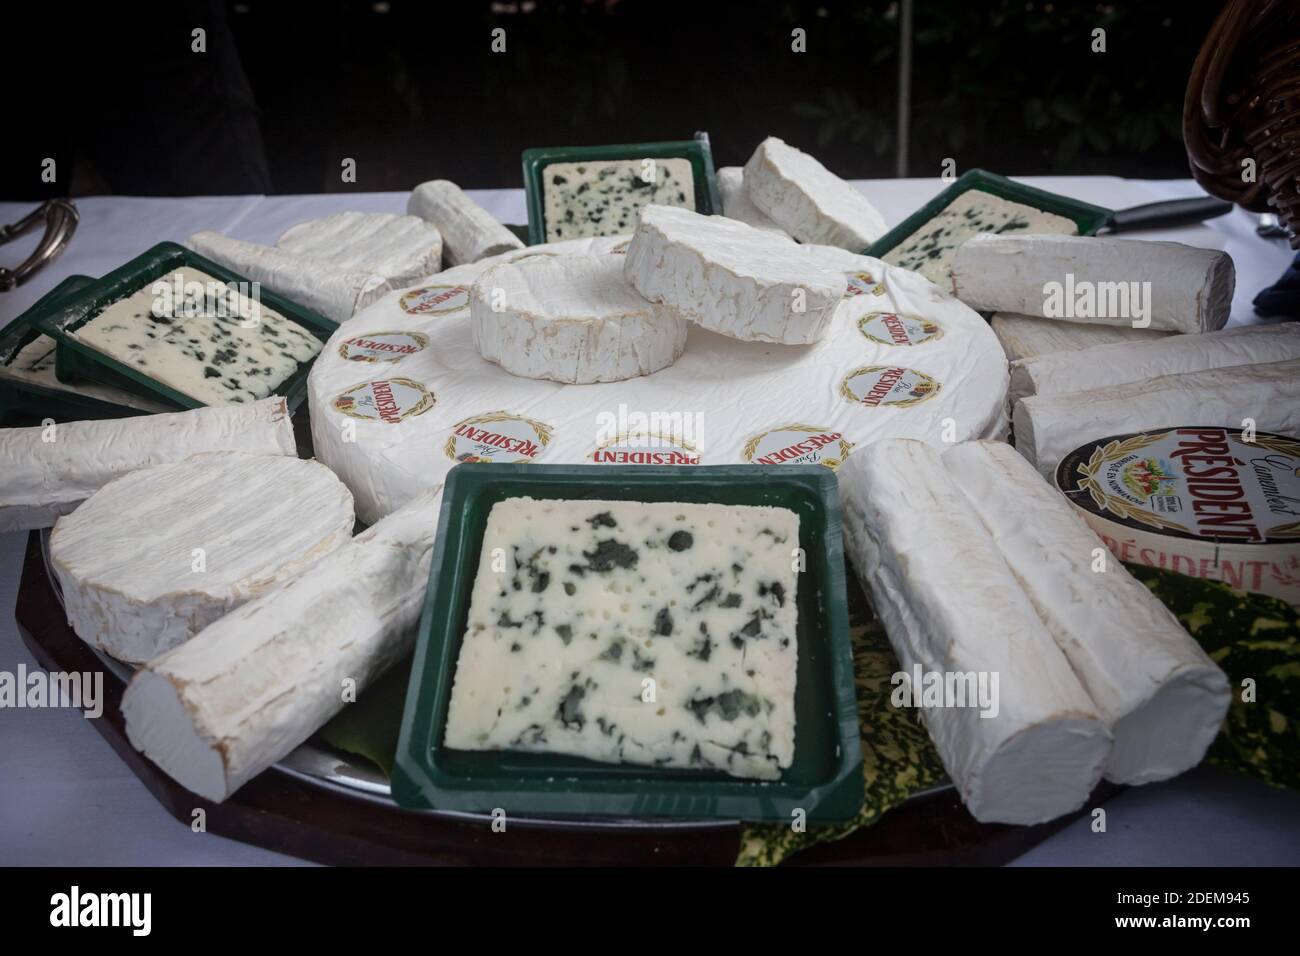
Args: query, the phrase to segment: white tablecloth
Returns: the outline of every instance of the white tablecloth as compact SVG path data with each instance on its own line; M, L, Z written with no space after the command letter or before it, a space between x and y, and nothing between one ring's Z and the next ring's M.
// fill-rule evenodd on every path
M168 816L79 714L67 710L0 710L0 865L222 864L296 864L296 860L206 834L197 834ZM1027 865L1172 864L1300 864L1300 795L1207 767L1166 783L1130 790L1107 804L1107 832L1093 833L1087 819L1077 822L1016 861ZM211 229L242 239L271 244L292 223L342 210L404 212L406 193L338 193L308 196L157 198L102 197L80 200L81 221L76 237L61 258L20 289L0 295L0 326L9 321L67 275L102 275L161 240L181 241L199 229ZM1250 299L1282 274L1292 257L1285 243L1258 239L1253 216L1237 211L1208 225L1132 235L1226 249L1236 262L1238 279L1231 324L1254 321ZM1132 181L1106 177L1033 177L1027 183L1114 209L1200 193L1191 181ZM18 636L12 615L26 534L0 535L0 671L15 672L19 664L36 666ZM938 179L869 181L858 184L891 223L899 222L945 186ZM495 190L470 193L504 222L526 221L522 190ZM35 244L35 238L0 248L0 264L15 266ZM15 222L31 205L0 202L0 222Z

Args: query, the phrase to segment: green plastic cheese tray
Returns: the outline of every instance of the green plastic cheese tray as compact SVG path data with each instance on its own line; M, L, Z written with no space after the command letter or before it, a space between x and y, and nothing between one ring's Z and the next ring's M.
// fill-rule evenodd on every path
M833 473L822 466L554 466L465 463L452 468L445 485L427 595L419 630L392 780L393 798L407 808L478 812L565 817L592 816L792 822L800 809L812 825L852 819L863 803L864 783L848 624L837 482ZM513 497L701 502L785 507L797 512L807 565L798 582L796 734L793 764L775 781L744 780L721 773L604 763L560 755L504 751L460 752L443 745L444 729L488 513L496 502Z
M250 283L247 279L181 245L163 241L113 271L68 296L32 311L32 324L57 340L56 373L61 381L89 380L112 386L181 410L202 407L203 403L165 385L75 339L71 333L111 304L133 293L182 266L189 266L228 283ZM261 303L307 329L324 343L338 326L333 322L262 287L260 294ZM273 392L284 397L291 412L306 398L307 377L314 359L300 363L298 369Z
M0 423L7 425L34 425L48 418L58 421L93 420L147 414L145 410L110 402L90 396L44 386L36 383L0 376ZM62 280L28 309L0 330L0 365L5 365L24 347L42 333L30 320L40 310L55 306L95 281L91 276L73 275Z
M580 147L529 148L522 153L522 161L528 216L528 245L534 245L546 242L543 195L543 172L552 163L565 162L656 159L678 158L687 159L691 162L696 205L694 210L705 215L722 214L722 208L708 135L698 132L692 140Z
M1070 219L1077 225L1080 235L1094 235L1112 214L1111 210L1016 182L1008 178L980 169L971 169L955 180L948 188L873 243L864 251L864 255L880 258L912 235L937 215L961 194L972 189L990 193L998 197Z

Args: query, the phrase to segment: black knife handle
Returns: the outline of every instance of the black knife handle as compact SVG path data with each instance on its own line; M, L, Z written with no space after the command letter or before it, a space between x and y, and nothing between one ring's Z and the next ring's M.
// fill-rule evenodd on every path
M1101 231L1114 232L1123 232L1150 229L1168 228L1198 223L1227 214L1235 207L1232 203L1209 196L1160 201L1114 212Z

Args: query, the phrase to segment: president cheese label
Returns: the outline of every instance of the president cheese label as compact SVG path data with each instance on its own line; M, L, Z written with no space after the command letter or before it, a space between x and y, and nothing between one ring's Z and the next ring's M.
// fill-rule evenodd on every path
M465 285L433 285L408 291L400 299L400 307L409 314L422 315L444 314L468 308L470 287Z
M1223 427L1185 426L1150 432L1113 436L1093 441L1064 457L1056 471L1056 483L1120 560L1220 581L1243 590L1269 594L1300 606L1300 439Z
M504 412L494 412L468 418L454 425L444 445L444 453L455 462L469 462L523 463L531 461L539 456L551 439L554 429L543 423Z
M829 428L799 424L791 424L768 430L748 439L742 448L741 457L748 463L763 465L794 464L821 464L835 471L854 447L840 432Z
M589 457L596 464L635 465L667 465L688 466L701 464L701 455L690 442L654 433L637 432L621 435L600 444Z
M943 334L942 328L937 322L913 315L898 314L890 312L871 312L861 318L858 323L859 332L870 341L891 346L911 346L923 344L940 338Z
M845 296L850 297L868 294L881 297L887 291L883 281L878 280L872 273L864 271L845 272L846 280L846 287Z
M883 406L910 407L934 397L940 390L941 384L931 376L911 368L892 366L869 366L856 369L848 373L840 384L839 393L848 401L871 408Z
M334 409L351 417L363 420L395 424L424 413L436 403L435 395L419 382L405 378L392 378L367 382L350 388L336 396L332 402Z
M355 336L346 340L338 346L338 354L343 358L350 361L377 363L382 362L395 362L406 356L423 350L428 345L428 336L415 332L373 332Z

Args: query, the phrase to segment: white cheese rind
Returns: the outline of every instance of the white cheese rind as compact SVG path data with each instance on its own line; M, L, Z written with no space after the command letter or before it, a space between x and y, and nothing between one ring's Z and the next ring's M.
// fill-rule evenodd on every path
M1064 497L1051 488L1015 450L1003 443L967 441L943 453L943 463L991 535L1020 584L1110 728L1115 741L1105 768L1106 779L1125 784L1141 784L1171 778L1197 765L1217 735L1230 701L1228 679L1164 605L1116 560L1108 560L1102 573L1094 569L1098 554L1108 557L1103 543Z
M1133 321L1141 321L1131 302L1127 310L1102 303L1130 301L1134 282L1149 313L1149 329L1196 333L1221 329L1229 317L1235 283L1235 267L1225 252L1166 242L1055 235L1005 236L981 234L961 245L952 263L953 294L980 311L1002 311L1082 323L1133 327ZM1089 315L1078 315L1079 290L1071 297L1069 289L1081 290L1090 287L1096 299ZM1049 301L1065 310L1061 316L1046 315ZM1130 292L1119 300L1117 284L1127 286ZM1048 290L1058 287L1060 292L1051 297ZM1126 311L1131 314L1095 314Z
M474 342L481 356L522 377L578 384L618 381L653 373L672 364L684 351L688 324L673 309L647 301L625 282L620 257L613 255L540 257L495 266L476 280L470 295Z
M276 247L288 253L332 264L340 272L367 272L381 275L392 288L404 287L441 270L443 240L437 226L415 215L402 216L386 213L342 212L300 223L287 230L277 241Z
M1176 333L1161 330L1077 323L1011 313L996 313L990 323L1010 362L1053 353L1073 351L1119 342L1145 342L1168 337Z
M1289 323L1272 326L1244 326L1196 335L1174 336L1153 341L1112 343L1072 352L1058 353L1011 362L1009 402L1029 396L1090 390L1174 374L1245 365L1300 359L1300 325Z
M199 453L223 451L267 455L296 456L296 449L290 416L283 398L277 396L247 405L225 406L146 416L0 430L0 525L0 532L53 526L57 517L70 512L108 482L133 471L180 460Z
M904 672L981 673L998 676L997 715L983 718L977 706L926 707L921 714L944 764L972 815L981 822L1040 823L1080 808L1099 780L1112 743L1102 718L1029 601L986 528L972 510L933 447L917 441L885 439L852 454L838 470L848 555L867 589Z
M1017 448L1050 482L1061 459L1084 444L1111 436L1189 425L1243 428L1249 418L1257 430L1286 435L1300 435L1300 359L1168 375L1122 385L1077 392L1029 396L1014 403L1013 420Z
M689 159L677 157L566 162L550 163L541 170L543 216L548 244L564 239L624 234L634 229L640 210L650 204L677 206L692 210L696 209L693 168Z
M950 268L957 249L966 241L979 233L1010 234L1077 234L1078 227L1072 220L1024 204L1011 201L978 189L969 189L959 195L934 217L884 255L884 261L918 272L945 288L951 288Z
M744 168L744 182L747 195L755 207L800 242L815 243L835 246L860 253L888 230L883 217L858 190L826 169L818 160L775 137L768 137L756 149Z
M412 191L407 204L407 213L431 223L441 233L443 254L448 266L457 266L523 248L523 242L492 216L488 211L468 197L456 184L445 180L433 180L421 184Z
M788 238L788 234L750 201L744 186L744 171L742 167L724 167L716 170L716 180L723 208L723 216L737 220L760 230L775 233Z
M82 640L126 662L144 662L182 643L227 612L298 572L349 539L355 519L351 493L323 464L290 457L209 452L183 461L134 471L104 485L71 514L59 518L50 537L50 563L58 579L70 625Z
M997 340L981 316L919 275L837 250L832 265L845 289L849 278L839 269L871 273L871 289L842 299L822 341L810 346L755 345L691 326L685 351L674 364L654 374L624 381L577 386L519 377L481 358L473 342L468 291L490 264L474 263L428 278L416 289L396 291L339 330L315 362L308 386L315 453L352 488L361 520L374 522L447 474L468 444L456 436L463 423L489 416L498 423L481 427L533 440L540 450L527 460L550 464L591 464L600 444L622 432L684 433L692 445L686 464L745 464L758 460L748 453L753 441L773 429L792 424L842 436L844 445L862 447L882 437L911 437L935 442L1005 436L1007 366ZM436 399L433 405L398 422L358 418L335 404L340 395L365 383L397 376L418 382ZM938 389L907 404L863 405L841 387L853 371L869 367L908 368L928 376ZM378 362L352 360L344 354L347 341L386 333L420 335L425 346ZM510 256L515 262L543 255L616 253L628 240L605 238L529 247ZM879 328L881 315L897 313L934 322L934 335L924 342L898 346ZM651 420L620 422L620 406L632 414L645 411ZM849 383L860 397L872 379L866 374ZM655 412L682 413L676 420L652 420ZM650 452L676 454L665 442ZM546 425L545 443L531 424ZM421 311L433 299L436 311ZM497 460L518 460L502 452Z
M794 760L794 700L797 666L795 553L799 546L797 514L784 508L665 502L565 501L512 498L493 505L484 535L465 636L458 659L445 736L445 746L463 750L520 750L568 754L608 762L723 771L736 776L775 779Z
M186 239L186 245L194 251L279 294L338 323L346 322L356 313L385 295L391 287L382 275L366 271L344 271L330 263L286 252L278 248L232 239L213 231L201 231Z
M624 272L628 282L646 299L665 304L704 328L738 339L805 345L822 339L845 289L844 275L799 254L795 243L724 217L706 217L687 210L658 206L646 206L625 257Z
M184 787L209 800L221 802L263 770L287 755L344 707L343 687L349 679L362 694L391 664L410 653L425 593L441 495L440 487L427 492L295 576L209 625L189 642L153 660L138 671L123 696L122 709L129 741Z

